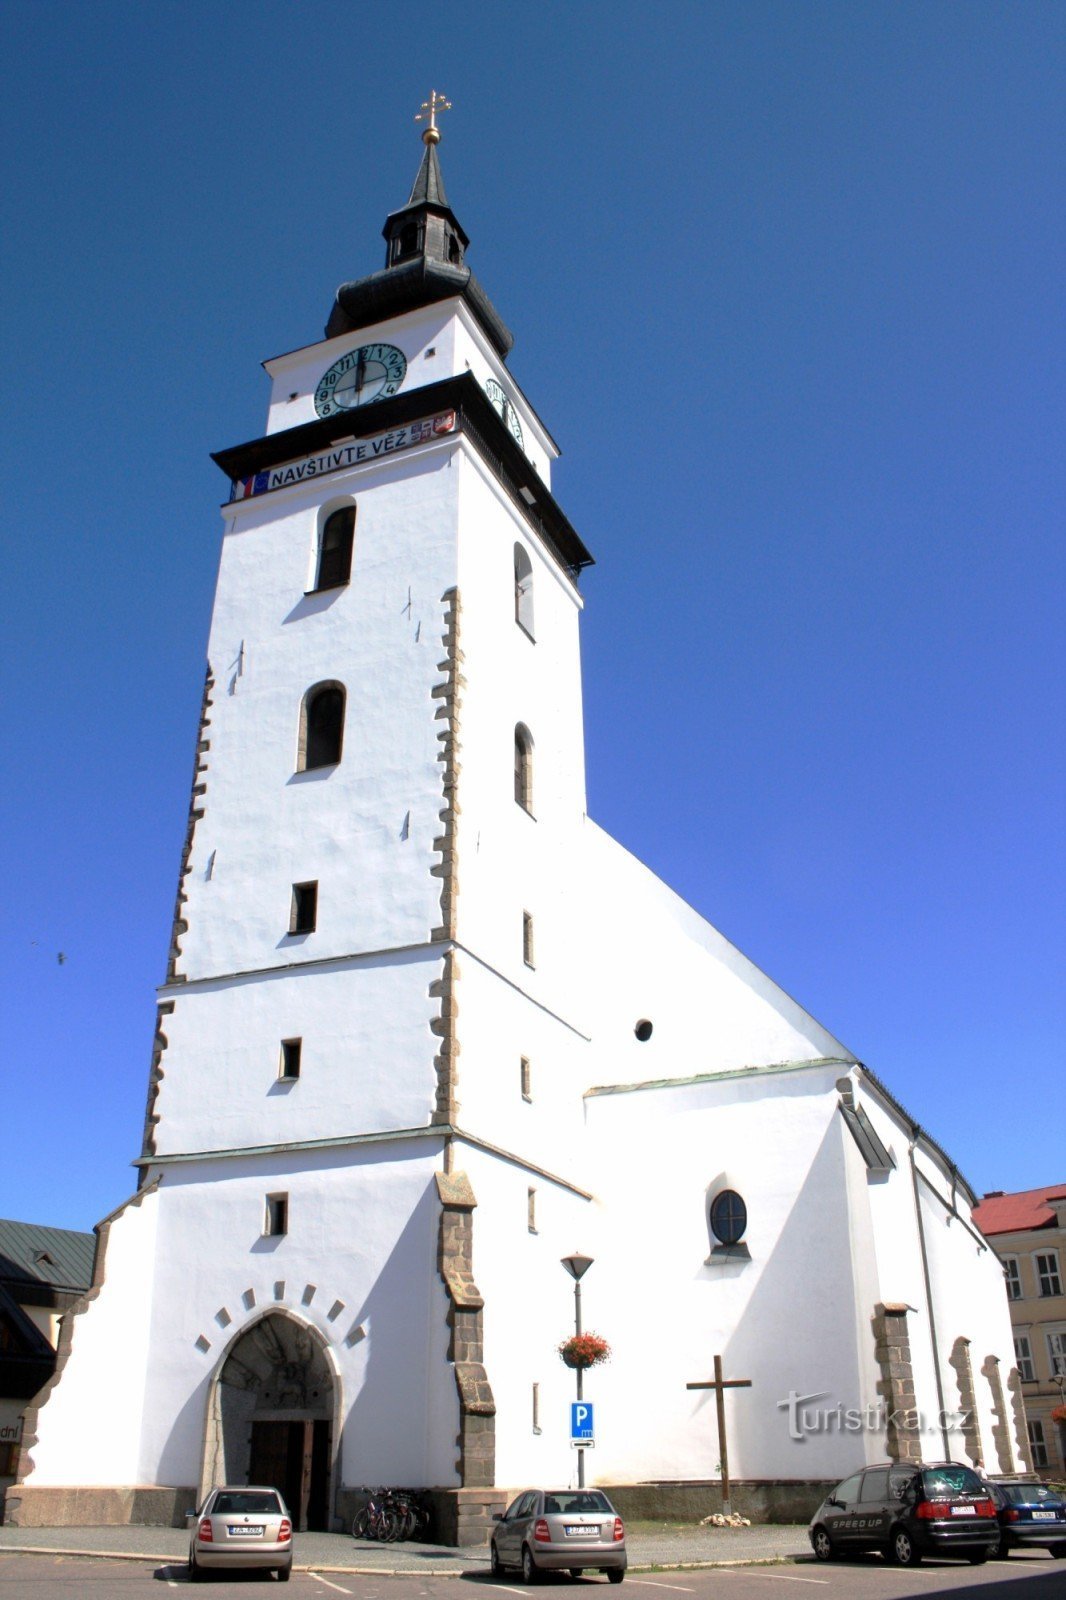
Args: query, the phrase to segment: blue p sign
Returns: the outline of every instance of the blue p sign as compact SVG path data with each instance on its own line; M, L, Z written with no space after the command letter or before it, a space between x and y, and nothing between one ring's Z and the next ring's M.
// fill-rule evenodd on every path
M594 1439L594 1411L592 1402L579 1401L570 1403L570 1416L571 1420L570 1431L571 1440L579 1442Z

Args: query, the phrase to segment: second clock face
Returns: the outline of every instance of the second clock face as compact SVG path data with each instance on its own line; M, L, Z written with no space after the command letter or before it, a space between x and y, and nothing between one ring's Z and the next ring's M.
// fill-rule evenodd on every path
M505 423L518 445L522 448L524 441L522 427L514 406L501 385L494 379L488 379L485 385L487 395L494 408Z
M326 418L395 394L401 386L406 375L407 363L403 352L392 344L369 344L352 350L341 357L325 372L316 389L314 399L316 412L321 417Z

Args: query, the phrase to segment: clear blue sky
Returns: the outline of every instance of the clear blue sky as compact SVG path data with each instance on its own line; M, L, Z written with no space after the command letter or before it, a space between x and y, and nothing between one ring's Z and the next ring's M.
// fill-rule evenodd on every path
M337 283L381 266L383 217L405 199L421 153L412 114L433 86L454 100L440 151L450 199L472 241L471 264L517 336L510 367L564 449L555 492L599 562L583 581L589 810L877 1071L980 1189L1029 1187L1066 1177L1063 975L1063 309L1066 5L837 0L493 4L67 3L5 5L4 490L6 543L1 1214L86 1229L129 1193L140 1141L157 984L163 976L184 827L225 485L208 452L262 433L267 389L260 359L319 338Z

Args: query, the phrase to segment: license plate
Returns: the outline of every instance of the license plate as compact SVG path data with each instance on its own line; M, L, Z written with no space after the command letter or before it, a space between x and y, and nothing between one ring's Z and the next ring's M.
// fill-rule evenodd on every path
M1056 1512L1049 1510L1034 1510L1031 1514L1033 1520L1056 1520L1057 1516Z
M262 1537L264 1530L264 1525L229 1525L227 1530L230 1538L255 1538Z
M565 1525L564 1531L567 1536L583 1536L596 1533L599 1529L586 1525Z
M951 1514L954 1516L976 1516L976 1508L971 1505L956 1505L951 1507Z

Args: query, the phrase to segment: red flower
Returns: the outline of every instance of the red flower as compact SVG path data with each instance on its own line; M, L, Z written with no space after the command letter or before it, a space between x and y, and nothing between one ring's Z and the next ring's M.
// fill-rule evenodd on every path
M1066 1424L1066 1403L1053 1408L1050 1415L1053 1422L1060 1424Z
M584 1370L609 1360L611 1355L610 1347L606 1340L593 1333L584 1333L580 1335L573 1335L558 1344L558 1352L566 1365L572 1368Z

